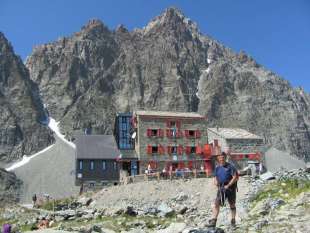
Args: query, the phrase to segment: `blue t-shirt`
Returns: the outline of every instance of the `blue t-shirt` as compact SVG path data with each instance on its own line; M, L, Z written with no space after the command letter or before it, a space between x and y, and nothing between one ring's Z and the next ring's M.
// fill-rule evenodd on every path
M237 171L235 167L231 164L230 163L226 163L222 166L220 165L216 166L215 171L215 176L220 184L227 184L232 178L236 173Z

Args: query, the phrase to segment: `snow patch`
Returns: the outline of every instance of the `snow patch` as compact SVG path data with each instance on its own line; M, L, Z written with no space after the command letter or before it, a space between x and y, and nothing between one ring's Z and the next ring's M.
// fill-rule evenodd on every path
M50 117L49 119L49 123L48 125L51 130L64 142L73 148L76 148L75 144L69 141L65 138L65 135L61 134L60 130L58 126L60 122L56 122L55 119L54 119Z
M21 161L19 161L10 166L11 167L6 168L7 171L11 171L22 166L26 164L33 158L47 151L52 148L55 144L52 145L47 147L41 151L35 154L30 156L24 155Z
M33 158L47 151L52 148L55 144L53 144L40 151L37 153L30 156L24 155L22 159L22 160L19 161L11 165L10 167L6 168L7 171L11 171L24 165L28 163ZM50 117L48 126L60 139L73 148L76 148L75 144L65 139L65 137L63 134L62 135L58 126L60 122L56 122L55 119L54 119Z

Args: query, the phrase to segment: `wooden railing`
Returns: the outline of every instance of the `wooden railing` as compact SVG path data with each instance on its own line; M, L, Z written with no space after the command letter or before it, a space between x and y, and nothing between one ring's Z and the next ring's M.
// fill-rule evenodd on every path
M122 178L120 182L121 184L125 184L141 182L152 180L156 180L158 181L163 180L184 179L188 179L203 178L210 177L213 175L203 170L194 170L196 169L189 171L183 171L163 172L153 172L139 175L131 176L126 176Z

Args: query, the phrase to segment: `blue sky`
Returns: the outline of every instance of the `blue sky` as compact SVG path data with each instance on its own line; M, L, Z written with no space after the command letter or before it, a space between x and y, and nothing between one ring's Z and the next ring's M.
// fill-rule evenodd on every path
M310 1L306 0L256 0L251 1L247 0L181 0L177 1L167 0L110 0L24 0L0 0L0 29L12 44L16 53L24 59L31 53L33 46L53 41L62 36L67 36L79 30L90 18L99 18L112 30L119 24L123 24L130 30L143 27L154 17L158 15L166 8L170 6L176 6L188 17L197 23L202 33L209 35L236 51L244 50L261 64L290 81L293 86L301 86L310 93Z

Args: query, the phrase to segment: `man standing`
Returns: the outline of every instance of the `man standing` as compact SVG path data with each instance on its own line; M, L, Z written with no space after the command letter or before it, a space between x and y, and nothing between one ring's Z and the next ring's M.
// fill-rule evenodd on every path
M236 200L237 178L238 180L237 172L236 168L231 164L226 161L226 153L222 152L217 158L218 164L215 169L214 183L218 189L216 198L214 203L213 212L213 217L209 222L209 226L214 227L216 226L217 218L219 214L220 206L224 206L225 200L227 199L229 203L231 211L231 225L235 227L236 221L235 223L236 211L236 205L235 207Z
M37 199L37 195L35 193L32 197L33 204L33 208L37 207L36 206Z

